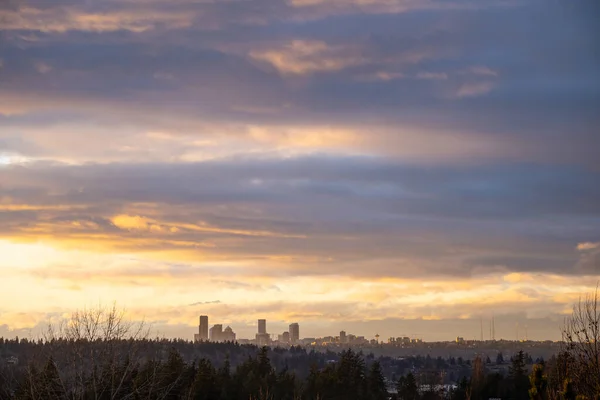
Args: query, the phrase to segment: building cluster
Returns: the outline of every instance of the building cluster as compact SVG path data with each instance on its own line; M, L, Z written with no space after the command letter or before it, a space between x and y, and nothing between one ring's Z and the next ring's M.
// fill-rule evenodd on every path
M202 315L199 319L199 329L198 333L194 335L194 341L198 342L202 341L219 342L229 342L250 343L262 346L274 344L291 344L289 345L301 344L299 333L299 323L293 323L289 325L289 330L279 335L277 341L272 340L270 335L267 331L266 319L258 319L258 332L256 333L255 340L237 340L235 332L228 325L224 330L222 324L216 324L209 328L208 316Z
M388 340L388 344L390 344L396 346L407 346L424 343L423 342L423 340L418 338L412 338L406 336L402 337L390 337Z
M292 345L301 344L299 334L299 323L293 323L289 325L288 331L283 332L283 333L278 335L278 339L277 342L283 344L290 344Z
M232 328L228 326L224 329L222 324L216 324L209 329L208 316L202 315L199 320L199 333L194 335L194 340L198 342L200 341L223 342L236 342L236 335Z
M362 336L358 336L341 331L338 336L327 336L320 338L308 338L300 339L300 331L298 322L290 324L287 331L277 335L272 335L267 332L267 323L266 319L258 319L258 329L254 339L237 339L234 331L228 325L224 330L222 324L216 324L209 328L208 316L202 315L199 320L199 332L193 336L196 342L204 341L217 342L237 342L241 344L252 344L260 346L278 345L331 346L370 346L383 345L384 343L379 341L379 335L375 335L375 339L370 340ZM398 337L396 338L390 337L386 345L398 346L413 346L423 343L422 339L418 339L407 337Z
M372 343L370 342L375 342L375 340L370 341L363 336L357 336L352 334L348 334L344 331L341 331L339 336L327 336L320 338L307 338L303 341L306 345L319 346L351 345L367 345Z

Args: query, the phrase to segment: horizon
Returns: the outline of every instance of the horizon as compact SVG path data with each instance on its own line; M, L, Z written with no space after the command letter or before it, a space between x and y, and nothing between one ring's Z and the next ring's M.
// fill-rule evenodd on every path
M595 290L600 280L600 68L597 34L598 3L592 0L572 2L440 0L316 0L178 1L166 7L153 0L68 0L56 2L7 1L0 4L0 290L0 336L35 335L48 324L88 305L118 303L133 321L144 319L166 337L193 338L199 314L211 315L211 323L229 324L240 337L250 337L257 319L264 317L279 335L290 322L299 322L301 337L335 335L341 330L368 338L417 335L426 341L480 338L481 322L485 339L493 315L497 338L516 339L518 334L536 340L559 340L561 324L579 298Z

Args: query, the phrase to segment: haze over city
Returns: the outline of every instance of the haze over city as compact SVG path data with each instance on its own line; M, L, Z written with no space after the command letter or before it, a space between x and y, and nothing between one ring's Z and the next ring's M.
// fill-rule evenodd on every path
M231 326L239 337L254 338L258 318L269 320L269 332L282 333L293 323L300 324L302 338L336 335L343 330L369 339L408 336L430 341L479 338L494 317L496 339L528 339L559 340L561 323L581 294L593 291L600 279L600 54L596 1L478 0L277 0L219 1L88 0L38 1L0 1L0 337L37 336L46 325L82 307L116 303L134 320L146 320L159 335L192 339L201 315L211 315L211 322Z

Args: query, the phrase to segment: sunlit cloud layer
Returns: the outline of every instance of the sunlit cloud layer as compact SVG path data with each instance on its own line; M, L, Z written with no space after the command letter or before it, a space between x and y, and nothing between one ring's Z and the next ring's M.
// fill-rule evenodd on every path
M199 313L232 325L241 336L252 336L256 317L267 317L275 330L300 321L304 335L332 334L343 328L367 335L416 334L428 339L452 339L495 315L506 338L513 334L515 322L529 326L530 338L558 338L558 324L580 293L592 290L600 278L600 136L600 71L596 19L600 11L594 1L540 3L536 1L330 0L173 1L167 5L151 0L33 2L11 0L0 3L0 282L0 335L33 334L49 321L79 306L117 301L135 317L152 321L163 334L191 337Z

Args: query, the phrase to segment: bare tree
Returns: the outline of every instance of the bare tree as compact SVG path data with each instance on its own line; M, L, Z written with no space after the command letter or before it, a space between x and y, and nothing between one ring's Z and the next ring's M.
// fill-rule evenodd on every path
M572 315L566 318L562 334L565 347L564 351L569 355L569 375L573 377L577 393L589 399L595 399L600 398L600 314L598 285L593 293L588 294L574 305Z
M42 339L46 344L47 351L41 355L37 365L49 359L55 364L58 374L58 380L63 393L68 399L126 399L134 396L130 389L124 387L126 382L131 382L140 363L152 358L145 347L150 336L150 328L144 321L134 322L127 319L125 313L114 304L110 307L99 306L76 311L69 317L49 325ZM145 379L136 381L136 391L148 391L157 386L158 371L151 371ZM37 399L48 398L44 393L39 393L34 377L35 365L30 366L28 383L30 398ZM159 363L148 363L156 369L160 367Z

